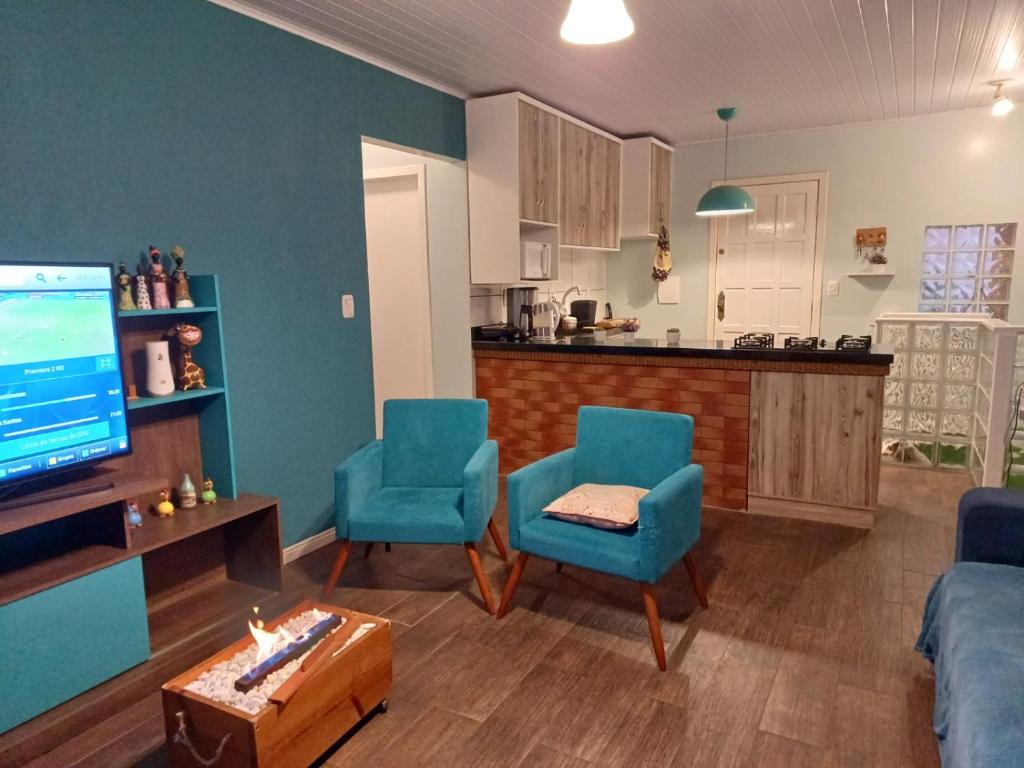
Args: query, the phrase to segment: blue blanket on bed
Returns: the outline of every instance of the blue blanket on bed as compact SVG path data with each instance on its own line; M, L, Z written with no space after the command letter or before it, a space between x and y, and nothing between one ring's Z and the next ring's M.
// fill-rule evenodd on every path
M938 578L933 586L926 603L922 630L916 648L934 664L936 681L934 723L944 768L1024 768L1024 568L962 561Z

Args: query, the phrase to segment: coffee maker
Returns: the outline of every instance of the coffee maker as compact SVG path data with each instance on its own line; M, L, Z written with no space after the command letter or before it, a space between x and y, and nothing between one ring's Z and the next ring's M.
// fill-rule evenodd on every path
M534 330L534 306L537 300L538 289L534 287L514 287L505 290L506 316L508 325L515 327L523 338L532 337Z

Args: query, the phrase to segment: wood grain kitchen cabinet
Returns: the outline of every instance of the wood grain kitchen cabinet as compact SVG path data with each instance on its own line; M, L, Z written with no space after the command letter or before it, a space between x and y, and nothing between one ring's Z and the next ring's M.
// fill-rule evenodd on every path
M558 184L559 116L520 99L518 103L518 159L519 181L519 215L521 219L558 224Z
M559 281L559 243L600 250L619 250L620 216L621 140L516 91L466 101L467 171L469 202L471 284L513 284L537 280L524 278L523 263L523 250L536 254L536 244L550 247L552 270L543 283ZM572 144L567 158L564 141ZM571 200L568 210L562 203Z
M623 141L622 239L633 239L657 237L661 227L670 228L672 160L673 149L650 136Z
M560 165L560 244L570 246L615 250L619 249L621 174L621 142L571 121L562 118L560 129L559 159Z

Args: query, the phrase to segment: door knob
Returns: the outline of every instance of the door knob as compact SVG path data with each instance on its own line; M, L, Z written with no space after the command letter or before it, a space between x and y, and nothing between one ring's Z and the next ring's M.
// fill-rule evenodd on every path
M717 308L717 317L718 321L723 321L725 314L725 302L726 298L723 290L718 293L716 304Z

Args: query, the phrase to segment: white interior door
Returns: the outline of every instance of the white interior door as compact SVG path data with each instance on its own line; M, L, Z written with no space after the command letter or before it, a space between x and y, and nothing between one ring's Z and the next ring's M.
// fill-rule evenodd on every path
M382 407L385 400L393 398L420 398L433 396L433 380L426 210L425 172L423 165L364 172L364 194L377 437L382 436Z
M768 332L776 334L776 342L780 347L785 336L808 336L817 334L818 319L815 315L816 239L818 228L819 180L744 185L755 201L755 211L751 215L722 217L714 224L715 276L710 301L713 339L728 340L746 332Z

